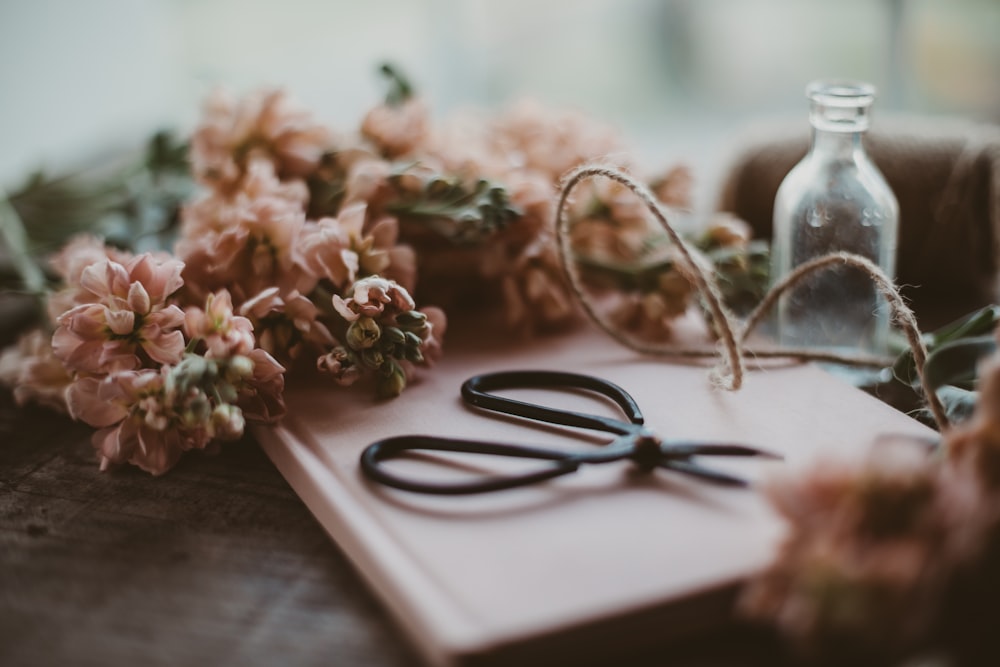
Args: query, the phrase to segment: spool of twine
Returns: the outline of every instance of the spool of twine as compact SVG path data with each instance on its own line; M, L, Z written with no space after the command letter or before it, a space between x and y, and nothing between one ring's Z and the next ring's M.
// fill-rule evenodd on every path
M852 253L836 252L816 258L801 265L771 287L757 307L741 322L725 306L715 273L708 262L698 260L698 251L685 241L670 222L664 210L645 186L617 168L599 165L583 165L564 176L556 210L557 242L563 270L574 294L588 317L615 341L642 354L671 358L719 358L719 363L712 370L713 380L726 389L737 390L743 386L747 366L746 357L830 362L854 366L883 367L892 364L892 359L859 354L841 354L830 351L773 346L755 347L747 345L747 338L774 306L782 294L799 284L809 275L839 267L848 266L865 274L888 302L894 324L901 329L910 346L925 402L940 430L947 429L949 422L939 398L927 380L924 371L927 352L913 311L908 307L893 280L869 259ZM586 291L573 257L569 238L570 224L565 212L567 202L574 188L584 180L601 177L621 183L639 198L662 227L678 251L680 261L677 268L692 284L705 304L707 318L718 334L718 344L713 347L674 345L652 345L636 340L601 314Z

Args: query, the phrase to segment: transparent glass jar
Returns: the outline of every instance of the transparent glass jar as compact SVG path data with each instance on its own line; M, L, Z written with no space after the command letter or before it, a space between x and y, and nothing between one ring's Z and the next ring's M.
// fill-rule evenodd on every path
M876 93L872 85L856 82L820 81L806 87L810 105L811 143L807 156L790 171L779 187L774 206L772 253L772 283L806 261L836 251L850 251L874 261L890 278L894 276L898 228L898 203L886 180L866 153L861 139L869 126L869 112ZM782 345L800 348L820 348L837 352L883 354L887 353L890 316L887 303L867 276L856 268L844 266L812 274L778 301L777 338Z

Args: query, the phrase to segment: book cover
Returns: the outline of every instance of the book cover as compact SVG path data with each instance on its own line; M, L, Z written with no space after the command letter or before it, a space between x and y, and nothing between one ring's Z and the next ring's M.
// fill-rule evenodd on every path
M517 369L568 370L602 377L627 389L642 408L648 426L666 440L744 443L782 454L782 461L706 459L707 464L760 482L828 459L861 457L879 434L935 435L930 429L812 365L777 363L749 373L743 389L732 393L712 385L706 365L649 358L623 348L590 329L525 342L462 334L449 338L444 358L393 400L379 401L362 391L343 391L321 377L287 388L289 414L280 426L255 431L268 455L391 612L430 665L530 664L584 657L595 659L655 644L727 620L738 584L768 563L782 537L783 527L758 490L720 487L660 469L643 475L629 461L581 468L577 473L533 486L473 496L427 496L382 487L361 475L360 452L373 441L397 435L420 434L563 447L600 447L592 435L480 411L463 405L458 389L467 377L486 372ZM610 403L578 392L522 391L526 400L616 415ZM474 471L512 464L478 459L455 466ZM401 463L429 475L435 467L419 459Z

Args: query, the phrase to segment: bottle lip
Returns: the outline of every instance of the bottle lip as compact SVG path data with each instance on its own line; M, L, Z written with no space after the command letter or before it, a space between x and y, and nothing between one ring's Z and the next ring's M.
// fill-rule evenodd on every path
M810 101L810 123L818 130L836 133L854 133L867 131L869 124L869 112L875 98L875 88L872 84L850 80L819 80L809 84L806 89L807 96Z
M873 104L876 94L876 89L874 85L863 81L831 79L812 81L806 88L806 96L810 101L827 106L842 107L868 107Z

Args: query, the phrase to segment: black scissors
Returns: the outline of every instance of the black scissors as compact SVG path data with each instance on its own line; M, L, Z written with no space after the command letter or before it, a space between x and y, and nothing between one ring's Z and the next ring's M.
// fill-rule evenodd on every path
M484 493L532 484L574 472L583 464L598 464L630 459L643 472L663 468L722 485L744 487L749 483L744 479L700 465L693 459L704 456L724 456L782 458L775 454L743 445L663 441L643 425L645 419L634 399L618 385L596 377L568 372L528 370L490 373L474 376L462 384L461 395L466 403L481 409L547 423L609 433L617 436L606 446L583 452L573 452L512 444L416 435L392 437L372 443L362 453L360 462L363 473L371 479L390 487L418 493L448 495ZM473 481L440 483L408 478L389 471L382 463L407 453L424 451L449 452L533 459L551 462L538 470L523 474L481 477ZM496 390L526 388L582 389L592 391L611 399L623 412L628 421L539 405L489 393Z

